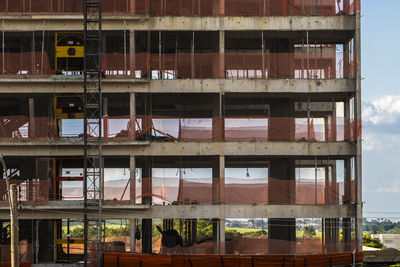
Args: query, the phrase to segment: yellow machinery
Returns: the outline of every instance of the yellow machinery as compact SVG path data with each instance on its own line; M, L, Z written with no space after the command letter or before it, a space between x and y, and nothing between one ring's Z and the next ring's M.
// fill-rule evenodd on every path
M57 73L70 72L83 72L84 54L84 41L82 32L57 32L55 35L55 68Z
M54 113L56 124L56 132L61 136L62 124L62 120L69 119L84 119L83 96L81 95L63 95L57 96L57 94L54 98Z

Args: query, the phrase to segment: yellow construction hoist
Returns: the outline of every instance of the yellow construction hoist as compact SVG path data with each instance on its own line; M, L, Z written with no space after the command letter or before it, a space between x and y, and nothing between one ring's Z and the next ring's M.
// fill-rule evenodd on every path
M58 74L71 74L69 75L77 74L81 74L83 70L84 58L84 40L82 32L56 32L55 37L55 69Z

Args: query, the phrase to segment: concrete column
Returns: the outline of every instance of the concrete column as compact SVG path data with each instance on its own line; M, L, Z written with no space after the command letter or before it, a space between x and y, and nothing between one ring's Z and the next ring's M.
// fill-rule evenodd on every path
M343 237L344 247L347 253L351 251L351 218L343 218L342 223Z
M131 219L130 222L130 252L136 252L135 248L136 246L136 236L135 238L136 232L136 219Z
M216 97L213 97L213 108L212 129L212 140L215 141L222 141L226 138L224 138L225 134L224 124L223 103L224 95L221 91Z
M136 72L136 50L135 35L135 31L131 30L129 33L129 66L130 76L134 78L136 77L135 70ZM134 0L130 0L130 1L135 2Z
M225 219L213 219L213 241L215 242L214 251L215 254L225 254Z
M349 76L349 59L350 43L348 42L344 44L343 45L343 78L348 78Z
M337 141L337 121L336 114L337 116L336 109L336 102L333 102L332 105L332 109L331 126L331 137L332 137L331 141Z
M151 205L152 201L152 195L151 197L152 189L152 167L149 159L146 159L144 163L143 169L142 186L142 204ZM152 253L152 219L142 219L142 254L148 254Z
M130 95L130 113L129 120L130 118L129 125L129 131L128 136L130 140L135 139L136 137L136 94L133 92L131 92Z
M28 99L29 111L29 129L28 134L30 138L35 138L35 113L34 98L30 98Z
M219 71L218 78L225 78L225 31L219 31ZM215 78L217 78L216 76Z
M217 204L224 203L225 201L225 157L222 155L220 155L218 160L214 165L213 168L212 190L212 198L213 204Z
M360 5L360 0L355 0L356 10L356 16L354 16L356 23L356 32L354 40L355 46L356 60L355 64L356 68L356 92L354 101L355 107L354 109L355 113L355 118L357 122L357 128L358 126L358 122L361 122L361 45L361 32L360 28L361 24ZM362 136L360 135L357 140L357 150L355 162L355 174L357 194L357 209L356 232L356 237L358 250L362 251L362 244L363 240L362 231L362 211L363 207L362 196Z
M225 202L225 157L222 155L218 156L218 161L214 165L213 169L212 192L212 196L213 204L220 204ZM216 246L214 246L214 253L225 254L225 219L213 219L213 240L216 241Z
M346 158L344 161L344 189L343 204L350 204L351 202L351 175L352 177L351 170L351 160L350 158Z
M353 140L352 139L351 134L351 127L350 108L350 102L348 99L344 101L344 136L344 140L349 141Z
M270 175L271 179L269 179L268 196L268 203L273 204L295 204L295 161L292 159L284 158L270 159ZM296 222L295 218L276 218L268 220L269 252L271 254L291 254L295 253L296 229ZM278 190L285 187L286 191ZM283 242L285 241L291 241L291 243Z
M325 252L328 253L337 252L338 241L339 235L339 220L335 218L326 218L323 220L325 233L324 232L325 240Z
M135 204L136 200L136 165L135 156L130 156L130 202L133 204Z

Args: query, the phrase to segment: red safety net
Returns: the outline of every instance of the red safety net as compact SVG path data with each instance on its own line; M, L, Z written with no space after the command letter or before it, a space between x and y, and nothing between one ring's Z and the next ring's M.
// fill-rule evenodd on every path
M19 258L23 260L19 262L19 266L22 267L29 267L31 266L32 256L32 244L26 242L26 240L23 240L19 242ZM11 267L11 248L9 244L0 244L0 267Z
M15 140L51 140L56 138L56 129L54 119L50 119L46 117L42 117L30 118L26 116L6 116L0 117L0 141Z
M331 116L320 118L299 118L277 117L237 117L215 118L178 118L155 116L137 116L135 119L109 118L109 122L115 120L113 130L109 127L106 132L109 137L113 136L116 138L127 138L135 136L137 139L141 139L145 134L149 134L157 139L176 141L276 141L350 141L355 142L361 133L361 124L348 118L343 118ZM116 126L118 121L120 126Z
M195 142L208 141L312 141L316 142L331 141L346 141L355 142L361 134L361 123L350 119L331 116L320 118L259 117L194 118L181 118L154 116L139 116L135 117L123 116L121 117L104 117L102 135L104 141L119 141L151 139L153 140ZM57 140L61 137L82 137L83 128L81 123L72 123L67 130L73 132L74 136L67 132L56 133L55 120L46 117L32 118L25 116L2 116L0 120L0 141L19 140ZM66 122L75 120L62 120Z
M126 266L135 267L157 267L161 266L192 267L208 266L213 267L231 266L240 267L289 267L305 267L310 266L321 267L341 265L359 264L363 262L363 256L362 252L358 252L352 253L348 252L346 253L332 253L308 255L232 255L225 255L221 254L209 255L171 255L167 256L163 255L144 255L129 253L104 253L103 256L104 267L118 266L122 267Z
M178 0L155 0L151 1L147 0L109 0L103 2L102 10L106 14L148 14L158 16L280 16L303 15L311 15L330 16L342 14L354 14L354 0L280 0L220 0L216 1L210 0L194 0L190 1ZM70 14L83 13L83 0L4 0L0 2L0 13L21 14L57 14L61 13ZM356 4L359 11L359 0Z
M122 77L141 78L151 75L151 79L189 79L193 78L200 79L224 78L231 79L251 78L266 79L330 79L351 78L355 76L354 53L349 53L337 52L333 49L318 49L305 50L307 49L300 49L292 53L260 53L228 52L223 54L217 53L198 53L152 54L142 53L132 56L128 54L107 54L103 55L102 69L105 76L116 77Z
M143 78L147 77L153 79L211 79L215 78L226 79L256 78L261 79L330 79L351 78L355 76L356 70L354 57L356 53L339 53L332 49L318 49L307 50L303 49L292 53L248 53L230 52L222 54L218 53L200 53L150 54L146 53L132 54L124 54L116 53L102 55L102 70L105 77L116 78ZM55 74L47 53L37 52L24 52L22 53L0 53L0 76L14 78L31 77L44 77Z
M225 16L280 16L303 15L308 15L331 16L341 14L353 14L352 5L353 0L322 0L318 1L310 0L277 0L273 1L263 0L225 0Z
M2 0L0 3L0 13L19 14L58 14L62 13L69 14L83 14L83 0ZM102 3L102 11L106 14L144 14L145 10L141 7L143 0L107 0ZM135 8L135 3L137 3L137 8Z
M312 238L306 237L296 238L296 241L289 241L273 239L270 239L265 236L260 237L243 237L235 238L221 242L205 241L186 247L179 246L171 249L160 245L159 250L154 252L163 255L175 255L218 254L222 252L229 255L247 255L286 254L292 255L301 254L318 254L327 253L350 252L356 248L355 242L350 242L346 243L342 242L325 242L325 245L321 238Z
M47 53L35 52L24 52L20 53L0 53L0 76L6 76L20 78L27 76L47 76L53 74L54 72L51 67Z
M355 181L351 180L338 182L307 179L285 180L273 178L177 178L166 178L154 177L142 179L142 183L136 186L136 198L139 200L143 197L151 196L153 204L169 204L173 203L192 204L210 204L214 203L239 204L319 204L317 205L352 203L356 203L356 188ZM125 188L119 188L120 193Z
M47 204L48 202L49 189L50 181L48 180L33 179L31 180L15 180L12 179L8 182L11 184L16 184L18 187L18 201L19 201L25 204L35 205L42 204ZM5 206L9 205L7 194L7 188L5 180L0 180L0 205Z

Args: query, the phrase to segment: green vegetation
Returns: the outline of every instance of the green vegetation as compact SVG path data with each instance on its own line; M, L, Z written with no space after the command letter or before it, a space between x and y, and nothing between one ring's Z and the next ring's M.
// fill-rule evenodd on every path
M367 233L363 233L363 246L375 248L380 248L378 249L384 248L384 246L380 241L379 239L375 239L371 237L371 235Z
M364 232L368 232L373 234L380 233L400 234L400 222L397 222L382 218L380 219L371 220L363 219L363 225L362 227Z
M316 236L316 231L314 227L312 226L305 226L304 229L304 237L312 237Z

